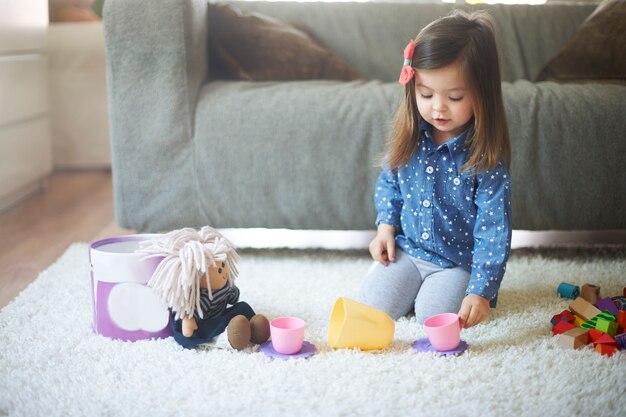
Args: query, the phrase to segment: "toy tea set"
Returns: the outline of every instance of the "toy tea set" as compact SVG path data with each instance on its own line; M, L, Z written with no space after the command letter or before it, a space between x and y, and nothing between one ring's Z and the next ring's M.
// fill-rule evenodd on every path
M129 341L173 336L180 345L189 348L219 339L228 347L238 350L244 349L252 343L260 345L259 351L273 358L306 358L316 353L316 347L304 339L306 321L296 317L280 317L269 321L265 316L258 314L245 302L239 300L239 290L233 282L238 274L236 263L239 258L232 244L215 229L206 226L197 231L189 227L164 234L126 235L101 240L91 243L89 254L91 274L93 317L93 331L102 336ZM357 348L363 350L381 350L392 344L395 328L394 320L383 311L341 296L336 302L331 313L328 328L328 345L332 348ZM416 341L412 347L419 352L434 352L440 355L454 355L464 352L468 346L460 337L461 327L458 314L446 313L429 318L424 324L427 337Z

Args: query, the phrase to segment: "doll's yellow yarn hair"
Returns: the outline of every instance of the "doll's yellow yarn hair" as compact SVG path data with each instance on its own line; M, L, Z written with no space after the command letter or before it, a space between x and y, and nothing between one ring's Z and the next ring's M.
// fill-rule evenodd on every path
M202 276L209 280L208 270L212 266L217 266L217 262L225 262L228 268L227 285L232 286L235 278L238 274L236 263L239 257L231 243L216 230L208 226L204 226L198 231L192 228L184 228L161 235L159 237L141 242L138 252L145 253L149 257L163 257L147 284L175 313L176 319L193 314L196 308L200 317L203 317L200 305L200 284ZM209 299L213 297L210 285L208 285Z

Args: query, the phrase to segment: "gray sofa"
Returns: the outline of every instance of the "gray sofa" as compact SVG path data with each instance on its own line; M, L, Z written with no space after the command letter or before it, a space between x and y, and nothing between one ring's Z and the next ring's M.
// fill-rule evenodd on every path
M234 2L239 8L306 25L324 46L343 57L363 75L362 81L330 81L254 82L214 80L207 69L208 10L204 0L160 0L156 2L133 0L106 0L104 12L116 216L119 225L145 232L208 224L222 228L258 227L300 229L361 230L374 229L373 186L379 171L373 164L380 152L402 89L397 82L405 43L430 21L449 12L455 5L442 4ZM499 28L504 96L512 140L513 227L528 230L577 230L626 229L626 176L624 171L626 86L587 83L563 84L530 81L596 7L590 4L547 5L537 6L509 5L481 6L492 14Z

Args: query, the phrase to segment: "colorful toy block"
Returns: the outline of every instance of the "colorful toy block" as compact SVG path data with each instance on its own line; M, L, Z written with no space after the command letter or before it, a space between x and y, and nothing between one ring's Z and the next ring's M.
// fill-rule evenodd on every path
M571 324L573 324L577 327L582 327L582 324L586 321L579 316L578 315L574 315L574 322Z
M601 311L581 297L579 297L572 301L569 305L569 309L584 319L589 320L601 313Z
M607 320L601 317L600 316L597 320L596 325L596 329L604 332L613 337L616 335L618 326L617 322Z
M581 289L581 297L591 304L595 304L600 297L600 287L592 284L584 284Z
M580 327L589 329L593 328L597 328L597 324L598 320L599 319L601 318L608 321L615 321L615 317L608 312L609 311L604 311L583 323Z
M580 293L580 289L578 286L565 282L561 282L557 288L557 292L560 297L565 298L574 299L578 297Z
M561 346L574 349L591 342L595 343L595 351L606 356L611 356L618 350L626 349L626 288L624 288L624 296L605 297L600 300L600 287L592 284L584 284L579 296L575 297L568 305L570 312L565 310L553 316L551 320L553 335L559 335L556 342ZM568 298L576 293L577 286L562 281L557 291L561 297Z
M619 311L620 310L626 310L626 297L618 296L612 298L613 302Z
M563 310L562 312L552 317L551 322L553 326L557 324L560 321L565 321L571 323L575 322L574 321L574 315L568 310Z
M592 319L588 320L579 326L582 328L591 329L595 329L596 327L597 321L597 317L593 317Z
M597 344L595 347L595 351L601 354L602 355L611 356L615 353L617 349L616 347L612 345L602 344Z
M594 328L588 330L589 334L589 340L595 344L605 333L601 331Z
M623 328L621 329L626 329L626 312L625 310L621 310L619 311L618 312L617 319L617 323Z
M592 343L596 344L600 344L611 345L617 346L617 344L616 340L609 335L605 333L604 333Z
M623 296L626 297L626 287L624 287L623 290Z
M554 326L553 331L553 335L561 334L566 332L569 330L577 328L572 324L568 322L562 321L560 321Z
M609 321L616 321L617 316L612 314L607 310L605 310L596 316L599 318L602 318Z
M611 314L616 315L618 314L618 310L617 308L610 297L606 297L596 302L595 305L598 309L602 311L606 310L610 312Z
M573 328L563 333L558 336L557 342L561 347L576 349L589 343L589 339L588 330L579 328Z
M575 318L573 313L572 313L568 310L563 310L561 313L561 320L566 321L570 323L573 323Z
M550 321L550 322L552 326L553 327L561 321L561 314L558 314L554 315Z

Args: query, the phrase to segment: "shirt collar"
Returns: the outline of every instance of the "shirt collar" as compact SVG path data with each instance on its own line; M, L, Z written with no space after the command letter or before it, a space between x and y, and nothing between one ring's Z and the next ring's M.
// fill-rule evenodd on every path
M457 175L461 175L461 167L466 163L467 153L465 144L467 133L467 129L437 147L432 136L432 125L422 119L420 122L420 130L422 134L422 139L426 149L427 154L445 148L454 162L456 167Z

